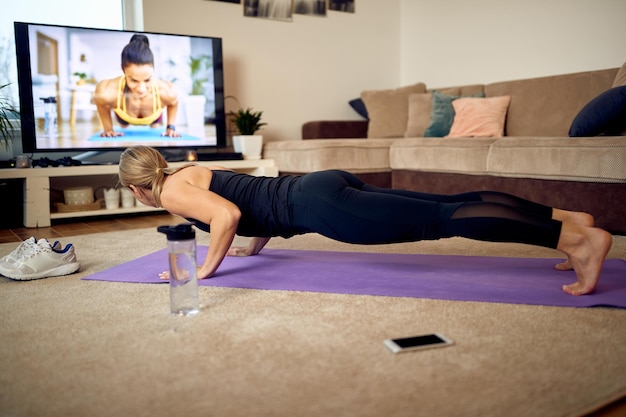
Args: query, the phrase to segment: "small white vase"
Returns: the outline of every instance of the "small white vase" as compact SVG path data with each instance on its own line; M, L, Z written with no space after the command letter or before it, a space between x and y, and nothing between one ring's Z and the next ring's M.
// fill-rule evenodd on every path
M262 151L263 139L263 135L233 135L233 143L234 151L242 154L244 159L254 160L257 159L261 159Z
M119 208L120 202L120 190L115 188L104 189L104 195L105 205L106 209L115 209Z

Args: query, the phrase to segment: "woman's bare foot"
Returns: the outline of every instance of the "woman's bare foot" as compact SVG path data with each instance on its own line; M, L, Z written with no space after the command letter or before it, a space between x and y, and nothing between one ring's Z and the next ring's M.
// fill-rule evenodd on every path
M573 223L582 226L590 227L594 227L595 223L593 216L587 213L583 212L570 211L566 210L558 209L554 208L552 214L552 218L560 221L564 223Z
M557 263L554 267L554 269L561 271L568 271L573 269L572 263L568 256L568 259L561 263Z
M577 282L562 286L563 291L571 295L579 295L588 294L594 291L600 278L600 273L605 259L610 249L612 242L612 236L607 232L601 229L597 228L582 226L576 224L564 223L561 232L561 234L557 248L567 254L569 263L576 273L577 277Z
M558 209L553 209L553 214L552 218L560 221L564 223L573 223L582 226L590 227L594 227L595 221L592 215L584 212L577 212ZM556 264L554 268L560 271L568 271L573 269L572 263L568 256L568 258L566 261Z

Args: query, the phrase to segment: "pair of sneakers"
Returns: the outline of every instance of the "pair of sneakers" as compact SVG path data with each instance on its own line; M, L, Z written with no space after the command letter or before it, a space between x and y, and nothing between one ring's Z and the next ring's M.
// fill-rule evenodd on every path
M36 240L35 237L31 237L24 241L13 251L0 259L0 274L6 277L18 280L30 280L70 274L80 270L80 265L77 260L74 247L71 243L62 248L61 242L55 241L52 245L47 239L43 239Z

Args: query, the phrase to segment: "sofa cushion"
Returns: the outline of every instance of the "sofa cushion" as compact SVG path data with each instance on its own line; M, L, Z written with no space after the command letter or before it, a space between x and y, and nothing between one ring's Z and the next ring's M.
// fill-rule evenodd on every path
M436 88L427 90L427 92L438 91L441 93L449 95L468 97L484 97L484 84L470 84L468 85L450 87Z
M450 94L451 91L461 91L461 88L451 88L443 90L434 90L432 93L432 107L430 123L424 133L424 137L444 137L448 135L454 119L455 113L452 102L461 97L484 97L484 93L480 92L472 95L465 96Z
M626 131L626 85L612 88L602 93L593 99L586 105L582 109L576 116L573 121L569 131L569 136L576 137L582 137L602 135L619 135Z
M384 138L403 137L406 131L408 116L408 98L410 94L424 93L426 89L424 82L408 86L394 89L380 90L366 90L361 93L361 97L366 107L370 122L368 128L368 138Z
M493 138L449 138L445 139L433 138L408 138L393 142L390 149L390 165L393 170L412 170L472 174L485 174L487 165L487 158L491 144L499 139Z
M577 138L531 137L505 137L498 140L492 144L487 163L487 171L493 175L511 177L598 182L626 183L626 141L621 137Z
M626 64L625 62L619 70L613 82L612 87L616 87L626 85Z
M466 86L439 88L441 89L431 90L424 94L413 94L409 96L409 111L407 125L407 129L405 133L405 137L424 137L426 130L429 126L431 121L432 105L432 92L435 91L449 96L468 97L484 97L483 84L475 84Z
M432 93L424 93L422 94L413 94L409 95L408 108L408 117L407 126L404 137L423 137L427 127L429 126L431 118L432 106Z
M448 137L502 137L504 134L504 125L508 106L510 102L510 96L503 96L501 97L479 98L460 98L452 102L455 113L454 119Z
M267 142L264 145L263 158L274 159L280 172L304 173L328 169L343 169L355 173L390 172L389 155L389 148L396 139L311 139L307 140L277 141Z
M508 136L566 137L572 121L581 108L594 97L611 87L618 70L614 69L585 72L495 83L486 85L485 90L486 97L510 95L511 99L507 115L505 131Z

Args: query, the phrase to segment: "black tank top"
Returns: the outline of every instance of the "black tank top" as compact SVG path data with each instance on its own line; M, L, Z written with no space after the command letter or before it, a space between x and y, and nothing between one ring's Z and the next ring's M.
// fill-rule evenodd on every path
M292 227L291 216L289 205L289 192L300 179L298 176L260 177L228 171L214 170L209 190L219 195L233 203L240 209L242 215L236 233L241 236L258 237L270 237L279 236L287 238L297 233ZM189 218L200 229L209 232L209 225Z

